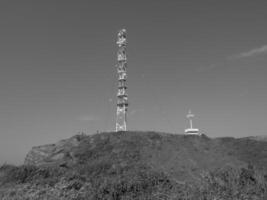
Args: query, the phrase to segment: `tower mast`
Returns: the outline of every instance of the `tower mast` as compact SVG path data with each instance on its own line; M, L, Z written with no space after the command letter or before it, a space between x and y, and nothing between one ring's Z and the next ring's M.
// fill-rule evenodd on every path
M189 118L190 124L190 128L193 129L193 126L192 119L194 116L191 112L191 111L190 109L188 114L187 115L188 120Z
M117 38L117 42L118 48L117 57L118 65L117 63L118 83L117 102L116 123L116 132L121 131L125 131L127 130L126 125L127 118L128 100L128 96L126 92L127 87L126 85L127 75L126 70L127 66L126 49L127 42L126 39L126 31L125 29L121 29L118 33Z

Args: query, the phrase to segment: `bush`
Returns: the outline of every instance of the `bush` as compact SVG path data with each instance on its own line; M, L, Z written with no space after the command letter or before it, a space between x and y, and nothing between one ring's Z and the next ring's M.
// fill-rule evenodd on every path
M34 182L40 184L48 184L52 185L56 183L59 179L61 177L66 173L66 169L61 168L57 167L39 167L31 165L27 165L17 166L6 165L1 167L0 169L1 173L2 171L1 184L14 183L19 183L19 184L23 183Z
M267 183L264 179L264 175L258 171L256 171L253 167L249 166L248 168L234 169L229 168L225 169L221 169L215 172L205 174L203 177L203 183L200 191L202 199L209 200L213 200L214 198L228 200L234 199L239 200L244 200L248 199L255 200L263 200L267 193Z

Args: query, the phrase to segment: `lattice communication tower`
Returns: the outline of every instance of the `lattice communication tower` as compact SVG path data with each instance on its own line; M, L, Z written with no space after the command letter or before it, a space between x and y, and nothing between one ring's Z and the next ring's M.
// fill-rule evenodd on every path
M118 65L117 63L118 83L117 102L116 123L116 132L121 131L125 131L127 130L126 126L127 118L128 100L128 96L126 92L127 87L126 85L127 75L126 70L127 66L126 47L127 43L126 38L126 31L125 29L121 29L118 33L117 42L118 48L117 57Z

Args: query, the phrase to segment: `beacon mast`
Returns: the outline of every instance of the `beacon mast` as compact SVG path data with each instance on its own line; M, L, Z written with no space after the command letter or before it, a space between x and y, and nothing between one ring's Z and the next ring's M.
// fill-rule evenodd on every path
M185 133L189 135L202 135L199 133L199 129L195 128L193 128L193 124L192 120L194 116L195 115L191 113L191 111L190 109L187 115L188 120L189 118L190 128L185 129Z
M125 131L127 130L126 126L127 118L128 100L128 96L126 92L127 87L126 85L127 75L126 70L127 66L126 49L127 42L126 39L126 31L125 29L121 29L118 33L117 38L117 42L118 48L117 57L118 65L117 63L118 83L117 102L116 123L116 132L121 131Z

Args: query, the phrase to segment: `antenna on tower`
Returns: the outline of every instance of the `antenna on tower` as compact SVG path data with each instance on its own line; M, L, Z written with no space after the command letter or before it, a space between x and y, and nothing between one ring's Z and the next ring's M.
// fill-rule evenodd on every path
M127 87L126 85L127 75L126 70L127 66L126 47L127 43L126 38L126 31L125 29L121 29L118 33L117 38L117 42L118 48L117 57L118 65L117 63L118 83L117 102L116 123L116 132L121 131L126 131L127 129L126 127L128 103L128 96L126 92Z

